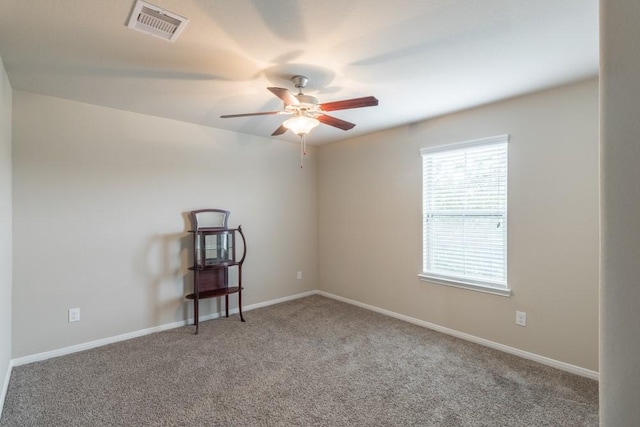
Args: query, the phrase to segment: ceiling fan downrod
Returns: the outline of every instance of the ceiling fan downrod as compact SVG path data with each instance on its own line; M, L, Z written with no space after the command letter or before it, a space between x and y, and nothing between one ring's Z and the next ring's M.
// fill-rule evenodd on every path
M298 90L299 91L298 95L302 95L303 94L302 89L305 88L307 84L309 79L305 76L300 75L296 75L291 78L291 80L294 85Z

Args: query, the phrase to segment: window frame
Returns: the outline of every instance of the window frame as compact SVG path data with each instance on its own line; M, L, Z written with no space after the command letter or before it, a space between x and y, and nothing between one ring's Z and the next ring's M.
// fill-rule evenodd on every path
M423 148L420 151L422 159L422 215L423 219L422 230L422 250L423 260L422 271L418 276L420 280L438 284L488 293L507 297L511 296L511 291L508 286L507 268L508 248L508 163L508 150L509 134L490 137L455 143ZM504 282L473 278L463 275L444 274L436 271L426 271L427 232L426 227L426 218L425 189L427 185L425 171L425 158L434 153L439 153L449 151L454 151L490 145L505 144L505 168L504 172L505 186L503 197L505 201L503 210L498 210L503 217L504 237L504 250L503 254L504 260Z

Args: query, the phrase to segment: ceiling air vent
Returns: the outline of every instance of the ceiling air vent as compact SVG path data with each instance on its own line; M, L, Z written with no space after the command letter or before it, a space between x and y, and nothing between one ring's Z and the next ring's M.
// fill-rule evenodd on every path
M126 27L172 42L174 42L184 29L188 22L187 18L181 16L140 0L138 0L135 4Z

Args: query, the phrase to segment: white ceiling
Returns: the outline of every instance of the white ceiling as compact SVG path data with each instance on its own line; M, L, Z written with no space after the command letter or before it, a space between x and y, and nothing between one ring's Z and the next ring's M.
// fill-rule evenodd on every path
M0 0L0 53L13 88L256 135L269 136L283 120L283 115L220 119L219 115L277 110L282 107L281 101L265 89L269 85L294 89L287 78L300 73L311 78L306 91L323 102L373 95L379 99L380 106L331 112L336 117L358 124L347 132L324 125L313 130L308 143L324 143L408 123L593 76L598 74L598 0L150 0L154 4L191 20L175 44L130 30L125 25L135 0ZM289 132L276 138L297 141L297 137Z

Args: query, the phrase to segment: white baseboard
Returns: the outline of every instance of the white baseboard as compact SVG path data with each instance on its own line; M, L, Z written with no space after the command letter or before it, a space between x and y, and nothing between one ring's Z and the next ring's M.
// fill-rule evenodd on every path
M459 338L514 355L565 371L599 381L599 373L563 362L491 341L448 328L353 300L323 291L314 291L307 292L258 303L243 307L243 311L247 311L268 306L317 294L369 310ZM170 329L181 327L193 323L193 317L187 320L175 322L111 337L59 349L13 359L10 364L2 391L2 405L7 390L12 367L30 363L94 348ZM199 317L203 321L219 318L223 313L217 312ZM238 308L230 309L230 314L238 314Z
M259 303L256 303L243 308L244 311L248 311L254 309L260 308L285 302L306 297L320 293L316 290L312 290L314 291L310 291L302 293L284 297ZM237 308L236 310L233 312L237 312Z
M0 396L0 416L1 416L3 409L4 404L7 393L13 366L13 362L11 359L8 364L7 371L2 388L2 390Z
M597 372L539 355L491 341L445 327L417 319L404 315L356 301L323 291L318 291L317 294L333 299L366 309L420 326L456 337L510 354L512 354L551 367L595 380L599 380L599 373Z
M114 336L54 350L35 354L18 358L11 361L12 366L18 366L78 352L118 342L184 326L189 324L193 324L193 317L186 320L174 322L167 324ZM317 294L316 290L307 292L267 301L253 304L243 307L243 312L284 302ZM204 321L214 319L221 317L224 313L216 312L207 315L199 316L200 321ZM230 309L230 314L234 314L238 313L238 308ZM8 378L5 387L5 389L8 385Z

